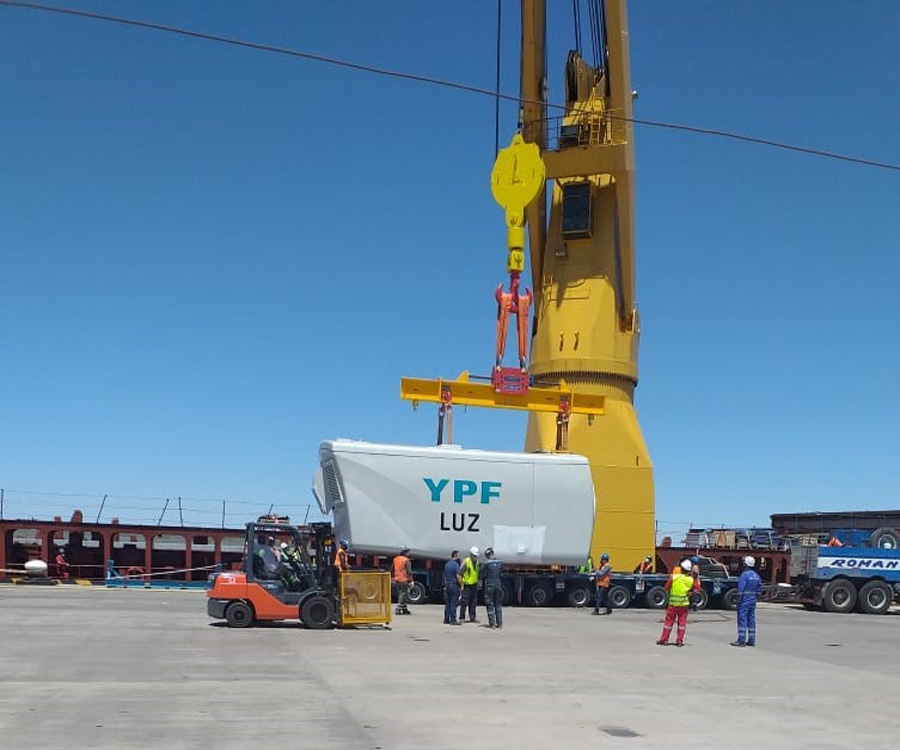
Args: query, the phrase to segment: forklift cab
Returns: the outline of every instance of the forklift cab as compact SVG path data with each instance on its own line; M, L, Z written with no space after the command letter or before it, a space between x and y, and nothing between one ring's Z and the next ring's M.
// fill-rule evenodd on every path
M243 564L248 583L256 583L281 602L293 605L298 604L309 592L317 590L334 594L335 572L333 566L334 549L330 523L313 523L307 532L283 523L247 523L247 553Z

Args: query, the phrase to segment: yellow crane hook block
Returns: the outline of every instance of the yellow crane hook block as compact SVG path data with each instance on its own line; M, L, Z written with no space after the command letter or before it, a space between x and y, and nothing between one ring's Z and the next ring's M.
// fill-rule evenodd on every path
M507 237L509 253L508 270L520 272L524 271L525 210L538 194L545 181L545 169L540 150L536 144L525 142L520 133L516 133L509 146L498 153L491 174L491 188L494 199L505 210L508 233Z

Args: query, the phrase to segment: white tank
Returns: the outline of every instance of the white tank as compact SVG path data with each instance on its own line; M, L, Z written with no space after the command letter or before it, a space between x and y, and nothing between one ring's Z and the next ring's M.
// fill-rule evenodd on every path
M409 547L413 557L446 558L454 548L463 553L472 546L491 547L506 564L580 565L588 554L595 513L595 499L589 464L586 457L568 454L512 453L462 449L458 446L415 447L342 440L324 441L320 447L320 468L312 487L323 513L332 513L336 536L350 540L352 550L365 554L394 555L403 547Z
M27 575L34 577L46 577L48 570L48 565L45 561L37 559L27 561L24 566Z

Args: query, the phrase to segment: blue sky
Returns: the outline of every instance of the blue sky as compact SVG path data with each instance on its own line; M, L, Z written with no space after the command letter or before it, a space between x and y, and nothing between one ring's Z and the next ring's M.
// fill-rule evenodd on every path
M7 517L67 515L77 506L93 519L105 493L104 518L155 522L167 497L181 497L186 522L218 523L224 497L230 523L239 524L270 506L302 519L320 441L331 436L414 444L432 444L437 420L431 406L415 411L398 397L400 376L436 377L489 372L494 338L494 288L505 278L505 224L488 190L495 138L492 99L151 31L0 6L0 401L0 479ZM900 264L900 174L705 137L641 127L636 131L638 283L643 329L638 409L655 468L659 533L680 533L687 524L765 525L771 512L898 507L900 474L900 400L897 395ZM890 2L659 3L642 0L629 4L636 117L730 130L893 163L900 163L900 5ZM496 5L492 2L91 2L76 6L493 88ZM517 450L525 439L522 415L456 410L455 438L465 446ZM561 71L572 37L571 3L550 2L550 99L562 99ZM518 93L518 8L505 1L503 91ZM502 105L502 139L509 140L516 124L515 105Z

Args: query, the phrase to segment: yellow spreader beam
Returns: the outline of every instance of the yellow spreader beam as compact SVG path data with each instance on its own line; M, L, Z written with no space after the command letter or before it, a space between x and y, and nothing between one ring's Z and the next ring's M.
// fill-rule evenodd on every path
M414 409L420 401L440 404L446 402L448 395L454 407L460 405L491 408L502 408L541 412L559 413L563 409L573 414L579 414L591 417L604 415L606 396L570 391L563 380L558 388L530 388L524 393L498 393L491 383L470 382L468 372L462 372L456 380L411 378L401 378L401 398L413 402Z

